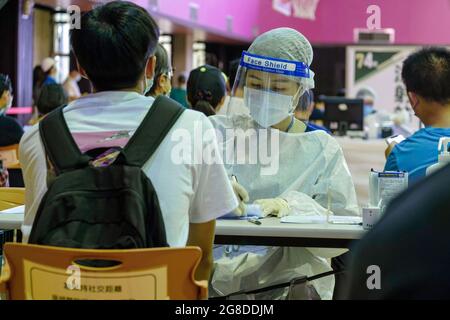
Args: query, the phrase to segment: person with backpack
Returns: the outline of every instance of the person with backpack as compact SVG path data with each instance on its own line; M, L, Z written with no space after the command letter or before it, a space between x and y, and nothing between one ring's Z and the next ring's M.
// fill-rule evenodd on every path
M152 86L156 60L154 56L159 34L157 25L145 9L129 2L114 1L87 12L81 19L81 28L71 31L71 44L81 74L92 82L95 93L80 98L48 114L42 121L27 132L20 144L20 155L26 188L25 217L22 229L25 242L55 246L110 249L115 248L126 249L168 246L179 247L190 245L201 247L203 255L195 277L200 280L207 280L211 272L215 219L237 208L238 202L222 163L192 162L179 162L174 149L179 145L174 137L180 132L191 137L191 153L201 152L207 147L219 151L215 134L198 142L194 138L194 129L200 126L205 130L213 130L211 122L203 114L186 109L166 97L153 98L144 96Z

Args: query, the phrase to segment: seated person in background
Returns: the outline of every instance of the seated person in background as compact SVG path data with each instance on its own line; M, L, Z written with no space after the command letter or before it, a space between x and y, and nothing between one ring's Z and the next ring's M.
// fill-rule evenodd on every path
M330 133L330 131L324 127L309 122L309 119L315 107L314 94L312 90L308 90L300 99L294 112L295 117L299 120L304 122L306 124L306 128L305 132L309 132L317 130L321 130Z
M51 84L55 84L57 83L56 78L55 80L57 72L55 59L48 57L42 61L41 66L42 70L45 74L45 78L42 84L43 85Z
M372 88L367 87L366 87L359 89L356 95L356 99L362 99L364 103L364 117L366 117L375 112L374 107L374 103L376 94L375 93Z
M173 75L172 68L168 56L166 49L162 45L158 43L155 54L156 60L155 73L154 80L152 84L151 88L147 95L155 98L160 95L164 95L169 96L172 88L171 85L171 79Z
M0 147L13 145L18 144L23 134L23 129L16 120L10 117L6 116L6 113L11 106L13 100L12 89L12 85L9 76L0 73Z
M225 79L221 71L217 68L209 65L205 65L191 71L187 85L187 94L189 103L193 110L201 112L207 116L211 116L216 114L224 104L226 92L226 86Z
M438 144L441 137L450 137L450 50L443 48L425 48L409 56L403 64L402 77L405 84L409 100L416 116L424 123L425 127L398 144L390 145L387 151L387 160L384 170L389 171L407 171L411 182L425 176L427 167L438 162Z
M71 30L71 45L80 67L80 73L92 82L96 92L73 101L63 110L65 120L81 152L101 148L124 147L153 106L154 98L145 96L152 86L156 61L155 52L159 36L159 27L146 10L129 2L114 1L91 10L81 17L81 28ZM215 228L215 219L235 209L238 203L223 164L200 162L179 163L172 156L173 149L180 146L180 141L172 138L172 133L182 131L186 135L194 137L200 124L205 131L213 128L210 120L202 114L186 109L143 168L144 173L149 177L156 191L165 225L167 242L172 247L197 246L201 248L203 255L195 278L202 280L208 280L212 265L212 250ZM22 227L24 242L28 242L37 210L47 189L47 175L53 172L47 168L45 152L38 126L34 126L26 133L20 145L20 155L26 188L25 218ZM192 153L202 153L205 148L211 148L218 154L218 143L214 136L199 143L193 141L189 147ZM192 160L191 153L186 155Z
M177 82L178 80L178 85L176 88L172 88L171 92L170 93L170 98L174 99L176 101L186 108L188 107L187 98L186 82L186 78L184 74L180 74L178 77Z
M72 101L80 97L81 97L80 87L79 89L78 83L81 79L81 77L80 73L76 70L72 70L69 75L67 79L64 81L63 86L69 101Z

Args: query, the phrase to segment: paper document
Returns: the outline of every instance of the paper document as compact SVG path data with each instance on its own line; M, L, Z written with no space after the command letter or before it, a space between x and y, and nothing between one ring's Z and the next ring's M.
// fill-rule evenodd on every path
M15 207L6 210L0 211L0 214L24 214L25 210L25 206L23 205Z
M310 224L322 224L327 223L327 216L320 216L316 215L310 216L293 216L285 216L280 219L282 223ZM358 216L329 216L329 223L334 224L342 224L353 225L362 223L362 218Z

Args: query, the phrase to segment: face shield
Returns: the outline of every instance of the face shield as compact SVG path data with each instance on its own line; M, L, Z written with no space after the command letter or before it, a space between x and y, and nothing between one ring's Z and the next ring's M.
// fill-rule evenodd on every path
M309 89L314 88L314 74L306 63L261 56L255 55L244 51L242 56L233 88L228 108L228 116L239 114L243 114L250 115L261 127L269 127L279 123L293 114L300 97Z

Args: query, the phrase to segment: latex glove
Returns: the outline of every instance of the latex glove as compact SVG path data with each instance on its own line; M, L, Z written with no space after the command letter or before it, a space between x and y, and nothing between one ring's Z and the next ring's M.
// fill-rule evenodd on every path
M276 216L280 218L288 215L290 211L290 207L286 200L285 200L281 198L274 198L272 199L264 199L256 200L254 203L260 206L261 209L264 217L271 215L272 215Z
M239 204L239 206L232 212L238 216L245 216L246 214L246 206L245 202L249 202L249 196L247 190L241 185L237 182L235 181L231 181L232 186L238 200Z

